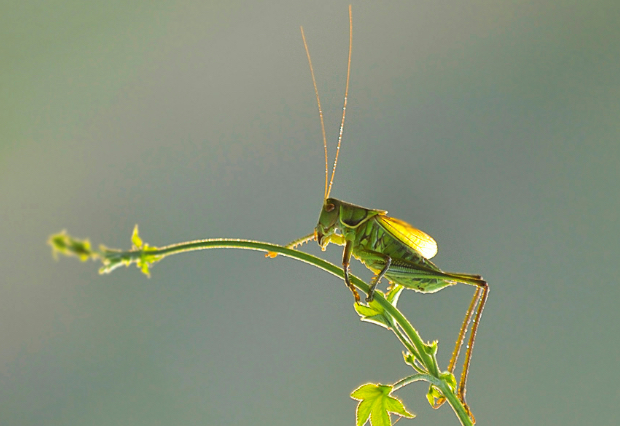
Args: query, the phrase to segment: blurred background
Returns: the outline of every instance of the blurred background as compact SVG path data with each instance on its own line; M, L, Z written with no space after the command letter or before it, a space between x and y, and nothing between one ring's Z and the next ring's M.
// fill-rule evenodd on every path
M324 164L317 108L298 26L304 25L321 94L332 155L337 137L345 83L348 40L348 2L57 1L7 1L0 15L0 242L0 425L353 425L356 403L348 394L365 382L392 383L411 372L402 361L400 343L386 330L359 321L350 293L339 279L302 263L241 250L216 250L174 256L156 265L149 280L133 267L99 277L98 265L65 258L55 262L45 240L59 230L110 247L129 248L132 228L137 222L145 242L158 246L200 238L231 237L285 243L313 231L322 204ZM467 397L479 424L616 425L620 414L618 352L620 348L619 269L620 5L616 0L581 2L548 0L502 2L448 1L353 2L354 41L348 115L333 196L371 208L383 209L434 236L440 247L435 261L444 270L482 274L492 286L474 350ZM405 291L399 306L426 340L439 340L439 361L445 369L473 288L462 285L429 296ZM397 394L418 417L398 424L453 425L459 422L447 406L433 412L425 399L427 386L417 383ZM332 245L322 256L339 263L343 249ZM356 261L353 272L369 279L367 270ZM321 253L313 242L304 250Z

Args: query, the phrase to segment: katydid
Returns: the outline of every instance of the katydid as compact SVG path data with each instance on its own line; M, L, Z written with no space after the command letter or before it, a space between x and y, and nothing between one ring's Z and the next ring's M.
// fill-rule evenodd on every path
M302 37L308 60L317 101L325 151L325 184L324 201L314 233L291 242L287 247L292 248L315 239L323 251L330 242L344 247L342 264L346 284L354 295L356 303L360 303L360 297L356 289L350 281L349 274L351 255L376 274L370 284L370 290L365 301L372 302L376 286L384 276L392 286L400 286L423 293L433 293L452 285L462 283L475 286L476 290L464 319L448 369L453 373L460 350L464 342L466 333L473 315L474 321L468 343L457 395L465 405L466 381L477 330L489 290L488 284L478 275L444 272L430 260L437 252L437 244L430 236L401 220L387 216L387 212L383 210L369 209L329 197L332 186L342 139L346 110L351 62L352 34L351 8L349 8L349 21L350 25L348 66L342 118L333 169L329 180L327 145L322 110L311 60L303 29L301 28ZM439 400L437 407L444 402Z

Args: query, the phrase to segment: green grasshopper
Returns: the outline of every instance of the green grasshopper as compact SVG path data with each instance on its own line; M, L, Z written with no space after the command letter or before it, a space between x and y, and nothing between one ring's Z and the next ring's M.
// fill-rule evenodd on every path
M471 355L478 326L489 291L488 284L478 275L444 272L429 260L437 254L437 245L432 237L401 220L387 216L387 211L370 209L329 197L331 191L343 134L350 75L352 42L352 24L351 9L349 9L349 18L350 28L348 66L342 119L335 158L331 175L328 185L328 160L324 121L317 87L309 51L302 27L301 32L308 59L319 111L325 154L325 185L324 200L318 222L313 233L290 243L287 247L292 248L315 239L323 251L331 243L344 246L342 265L346 284L354 295L356 303L360 303L360 297L349 277L351 255L360 261L375 274L371 282L366 301L372 302L377 285L384 276L389 282L391 286L400 286L423 293L433 293L452 285L463 283L475 286L476 291L465 316L448 369L453 372L470 323L473 315L474 321L468 343L458 391L458 395L465 405L466 381L471 359ZM445 401L439 400L436 409Z

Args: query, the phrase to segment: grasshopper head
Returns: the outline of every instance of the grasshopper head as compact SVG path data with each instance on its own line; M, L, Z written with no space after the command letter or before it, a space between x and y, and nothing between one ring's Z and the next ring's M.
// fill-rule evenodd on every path
M339 229L338 223L339 224L340 209L341 201L331 198L327 198L324 202L315 231L315 239L324 251L330 241L330 237Z

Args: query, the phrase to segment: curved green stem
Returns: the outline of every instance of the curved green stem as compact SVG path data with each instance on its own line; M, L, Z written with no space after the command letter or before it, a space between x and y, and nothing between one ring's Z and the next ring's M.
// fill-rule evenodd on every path
M136 226L132 237L133 249L128 251L114 250L101 246L99 251L91 249L89 241L75 239L64 232L51 236L49 242L55 253L77 256L83 261L100 259L104 264L99 273L108 273L121 266L128 266L134 262L147 275L152 264L168 256L179 253L216 248L229 248L253 250L267 252L267 256L283 255L312 265L344 280L344 269L313 255L278 245L257 241L238 239L206 239L175 244L163 247L151 247L139 238ZM415 329L396 307L387 300L381 292L375 292L375 300L392 319L397 327L392 327L392 330L403 344L423 365L429 374L417 374L397 382L396 387L401 387L414 381L423 380L427 381L441 390L463 425L473 425L463 404L441 376L434 353L428 349L437 347L425 344ZM368 293L369 287L366 283L354 275L350 275L352 283L363 292Z

